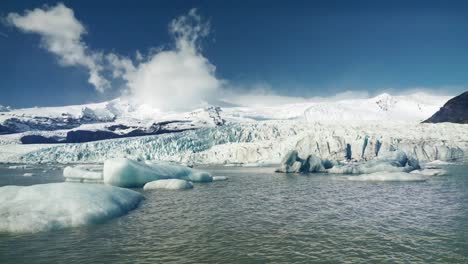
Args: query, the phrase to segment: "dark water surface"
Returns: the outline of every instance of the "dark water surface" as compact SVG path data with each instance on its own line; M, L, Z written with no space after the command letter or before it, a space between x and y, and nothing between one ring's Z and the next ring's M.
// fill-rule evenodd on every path
M185 191L140 191L146 198L138 208L127 215L100 225L31 234L0 234L0 263L243 263L358 263L362 262L383 263L468 263L468 165L454 165L445 167L450 174L443 176L431 176L424 182L361 182L349 181L337 176L323 174L309 175L289 175L272 173L273 168L245 168L213 167L207 169L215 175L229 177L228 181L194 185L194 189ZM61 168L54 170L47 166L19 169L10 169L3 165L0 169L0 185L28 185L40 183L63 181ZM30 177L21 176L26 172L32 172L37 175Z

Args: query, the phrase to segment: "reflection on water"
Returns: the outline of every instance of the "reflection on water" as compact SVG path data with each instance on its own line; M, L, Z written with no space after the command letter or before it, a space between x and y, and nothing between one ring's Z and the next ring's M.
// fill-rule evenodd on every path
M342 176L321 174L315 175L296 175L274 174L272 168L254 168L212 167L207 169L215 175L228 176L230 180L205 184L196 184L194 189L186 191L141 191L147 199L138 208L127 215L101 225L32 234L0 234L0 263L222 263L281 263L340 262L351 263L367 261L374 262L435 263L466 262L468 255L468 165L447 166L450 175L433 177L424 182L356 182L344 180ZM0 185L16 184L21 185L63 181L60 168L54 171L51 167L43 166L23 170L0 168ZM23 173L35 173L30 177L23 177Z

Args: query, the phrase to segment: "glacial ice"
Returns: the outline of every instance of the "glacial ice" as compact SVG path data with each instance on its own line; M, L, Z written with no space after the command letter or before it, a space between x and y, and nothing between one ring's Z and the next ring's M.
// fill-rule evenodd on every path
M278 164L288 151L296 149L302 158L312 154L322 159L337 160L345 160L347 144L351 147L352 160L372 160L395 150L402 150L409 156L423 162L435 160L453 161L466 159L468 151L468 132L466 125L454 124L428 124L406 125L389 123L357 124L339 124L306 123L298 121L262 121L247 123L228 123L220 127L199 129L191 131L153 136L109 140L78 144L51 145L38 149L33 149L6 157L8 162L33 163L58 162L63 163L100 163L111 158L125 158L143 160L160 160L199 164L245 164L249 163ZM367 135L367 144L364 143ZM1 153L0 160L3 160Z
M442 169L423 169L421 170L415 170L410 172L410 173L421 174L419 175L430 176L439 176L444 175L448 172Z
M92 180L97 181L102 181L103 177L101 172L97 171L93 171L88 168L84 167L86 168L75 166L77 167L66 166L68 167L65 167L63 172L63 176L68 179Z
M110 219L123 215L137 207L143 196L137 192L131 190L102 185L87 185L71 183L53 183L49 184L41 184L24 187L20 186L10 186L0 187L0 232L31 232L44 231L85 225L102 223Z
M293 150L293 151L288 152L281 162L280 167L276 172L291 173L299 173L324 172L325 168L324 163L327 167L331 165L331 161L327 160L324 162L320 158L314 155L309 155L306 159L302 159L299 155L297 151Z
M419 163L416 159L412 158L408 158L406 154L402 151L392 151L376 159L368 161L350 162L343 164L338 165L328 169L328 173L343 174L369 174L377 172L409 172L420 168Z
M424 181L428 179L422 175L403 172L373 172L375 173L357 175L355 176L350 176L344 177L348 180L355 181L373 181L377 182L398 181Z
M163 179L161 180L157 180L146 183L143 188L145 190L159 189L176 190L190 189L194 187L193 186L192 182L184 180L178 179Z
M187 167L166 162L152 162L148 161L144 162L140 162L123 158L118 158L116 159L110 159L105 161L104 164L103 177L106 184L122 187L141 187L149 182L162 179L181 179L196 182L209 182L213 180L209 173L199 170L192 169Z
M176 178L183 179L188 181L197 182L212 182L212 176L208 172L200 170L190 168L186 166L179 165L174 163L161 161L146 161L144 162L155 170L161 175L165 175L169 178Z
M212 181L224 181L228 179L226 176L213 176L212 179Z

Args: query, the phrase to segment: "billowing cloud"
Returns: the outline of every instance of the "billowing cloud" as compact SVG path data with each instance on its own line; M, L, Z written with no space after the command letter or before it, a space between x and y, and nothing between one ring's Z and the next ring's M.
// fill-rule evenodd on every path
M97 90L101 92L110 87L110 83L101 75L102 67L102 54L90 51L82 40L82 35L86 34L86 30L82 24L75 18L73 10L60 3L55 6L50 8L46 7L43 9L37 8L33 10L28 10L22 15L15 13L9 13L6 19L8 23L27 33L35 33L40 35L42 47L54 54L58 56L60 63L65 66L84 66L89 72L89 81Z
M202 21L196 10L192 9L188 13L173 20L169 25L169 33L173 36L175 43L174 48L170 50L159 50L146 56L137 51L135 60L113 53L105 54L93 51L82 41L82 36L86 34L86 30L81 22L76 19L73 10L60 3L55 6L25 11L24 15L10 13L7 17L7 21L24 32L40 34L42 41L42 47L58 56L60 63L65 66L82 66L89 70L89 82L95 86L98 91L102 92L111 86L111 82L103 77L103 73L108 73L112 81L118 79L123 80L127 89L125 93L138 103L146 104L162 110L187 110L201 105L208 100L221 86L221 81L215 77L215 67L202 55L198 41L209 33L209 24Z
M126 77L129 90L134 99L142 103L164 110L186 110L201 105L208 100L219 90L222 82L215 77L215 66L210 63L201 53L198 44L200 39L208 34L209 30L209 24L203 23L195 9L191 9L188 14L175 19L169 24L169 31L174 38L175 46L174 50L166 50L160 51L151 55L147 59L143 59L133 72Z

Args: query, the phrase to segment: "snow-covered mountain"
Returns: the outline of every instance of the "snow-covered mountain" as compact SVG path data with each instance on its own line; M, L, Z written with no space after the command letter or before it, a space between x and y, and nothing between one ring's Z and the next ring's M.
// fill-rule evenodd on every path
M394 96L383 94L372 98L340 100L304 100L275 105L260 104L232 105L223 108L211 106L189 112L163 112L144 105L135 105L121 99L95 104L60 107L13 109L0 113L0 161L19 162L101 162L110 157L127 157L139 159L155 159L202 163L277 163L286 152L293 149L305 154L314 153L325 158L342 159L348 144L352 149L354 159L371 159L381 152L402 149L421 160L463 160L468 150L468 130L465 125L449 124L419 124L442 106L450 97L419 93L406 96ZM17 145L22 143L53 143L40 145Z
M421 122L438 110L445 102L451 98L446 96L435 96L422 93L417 93L405 96L392 96L385 93L375 97L366 99L358 99L344 100L336 102L316 103L305 111L305 116L308 121L335 122L344 121L374 121L397 122Z

